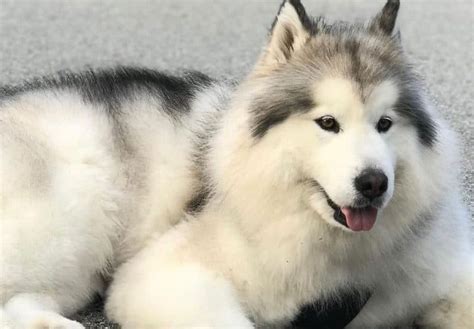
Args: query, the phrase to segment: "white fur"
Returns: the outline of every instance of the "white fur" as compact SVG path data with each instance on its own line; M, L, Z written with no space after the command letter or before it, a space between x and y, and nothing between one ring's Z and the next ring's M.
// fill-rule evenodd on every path
M340 136L322 130L318 130L318 140L313 137L314 126L307 129L305 150L300 153L312 160L301 159L302 163L307 162L308 166L305 170L309 176L320 182L333 201L340 206L350 206L354 201L357 192L351 183L365 168L376 168L382 170L388 178L388 189L385 195L384 205L393 195L396 157L387 140L395 132L391 131L385 135L381 135L374 129L380 117L384 115L394 116L393 111L386 111L392 108L398 95L391 83L387 81L376 87L363 103L355 91L355 87L350 80L341 78L328 78L319 83L315 88L315 96L318 107L308 115L310 120L330 114L337 119L344 133ZM320 213L331 212L326 201L319 198L314 199L316 208ZM343 226L333 220L332 213L328 216L323 216L329 224ZM305 126L310 126L308 119Z
M0 171L0 264L2 272L0 278L0 304L6 305L2 311L2 323L17 328L31 328L24 321L27 316L31 323L45 323L51 327L62 322L60 314L70 315L86 304L96 293L103 293L103 278L108 277L116 267L139 251L151 236L165 232L182 218L185 204L191 196L197 182L192 164L194 136L205 127L200 120L210 116L208 112L217 106L226 87L215 85L195 99L192 116L177 129L172 121L147 101L123 104L127 125L127 141L137 153L127 155L120 146L114 145L113 130L105 110L86 104L73 91L27 92L13 101L3 102L0 117L1 138ZM45 297L29 299L25 292ZM65 328L76 328L76 324L64 322ZM34 307L30 310L31 304L45 312L36 312Z
M465 328L469 298L450 295L451 285L460 279L472 262L470 251L468 222L455 191L444 194L454 178L453 173L442 169L453 166L452 137L440 120L440 141L434 151L422 149L412 129L396 116L394 130L383 136L371 132L383 111L395 116L390 109L394 91L389 81L377 88L365 107L347 87L347 103L338 101L336 108L327 100L309 114L289 118L286 122L271 129L263 139L255 143L247 128L246 96L250 93L245 84L237 95L216 136L211 142L210 165L216 196L204 212L151 243L139 256L149 261L133 261L119 269L110 291L108 314L130 328L145 326L152 320L146 315L146 322L139 322L144 300L176 301L176 293L194 297L204 285L212 299L202 299L210 309L216 304L231 305L228 294L215 302L218 287L223 279L235 289L235 300L243 309L231 306L232 317L247 316L258 326L279 325L291 320L301 306L329 294L340 286L374 287L374 295L348 328L383 328L397 324L407 324L435 300L455 298L453 311L454 327ZM297 182L299 176L309 174L319 179L333 197L350 202L353 193L345 194L355 174L367 164L376 165L384 169L390 178L391 188L374 230L363 234L349 233L326 223L333 221L331 210L320 194ZM394 247L411 229L411 223L426 210L432 210L436 220L425 236L399 252ZM196 301L192 298L183 300L166 314L157 314L154 324L158 327L167 327L159 320L192 322L193 318L202 319L187 309ZM313 119L322 114L331 114L339 117L348 136L334 136L316 129ZM201 277L201 270L190 270L188 280L179 280L185 264L197 264L217 277L214 287ZM155 267L155 281L135 290L135 279ZM394 188L395 171L402 165L405 170L397 174L404 183ZM350 85L342 80L328 82L340 90ZM339 154L345 154L345 164L338 164ZM339 175L330 175L336 164ZM367 142L371 145L371 149L360 148ZM213 326L220 327L217 319Z
M109 316L119 322L123 328L141 329L146 328L243 328L252 328L251 322L244 316L244 312L238 301L234 288L230 283L219 275L207 270L201 265L184 256L176 258L169 258L168 252L180 247L185 240L186 228L181 226L182 230L173 230L157 243L152 244L137 255L120 269L107 304L107 312ZM126 289L132 281L136 283L132 289ZM179 285L169 284L171 282L179 282Z
M69 320L59 314L61 309L57 302L51 297L47 295L35 294L19 294L9 300L9 301L5 306L5 318L3 324L1 321L2 328L18 328L41 329L47 328L62 329L85 329L79 322ZM13 325L8 323L9 319L14 319Z
M1 240L0 259L0 324L5 328L81 328L79 324L65 318L86 304L94 294L102 292L104 279L113 277L106 304L107 314L127 329L188 327L223 328L281 327L291 321L303 305L327 297L345 287L374 289L372 297L347 328L372 328L405 325L415 319L428 327L468 329L472 321L472 260L468 214L464 212L457 189L455 140L443 121L430 111L438 125L438 139L432 149L422 146L412 126L391 109L399 93L395 84L389 80L379 83L362 102L352 82L343 76L331 76L313 86L318 106L306 113L291 116L257 140L250 132L252 113L248 110L255 96L265 88L256 77L268 74L284 61L279 42L285 28L296 34L293 52L303 46L306 36L294 9L286 3L280 14L273 37L257 68L232 96L225 113L216 110L227 102L228 88L217 84L201 91L179 123L174 122L149 99L131 99L123 104L127 148L117 144L116 133L105 110L83 102L73 91L28 92L0 106L0 236ZM333 220L333 212L322 193L307 182L316 179L338 205L350 205L355 197L353 179L367 166L383 169L390 183L375 226L370 232L355 234ZM212 199L195 218L184 214L185 205L199 187L203 178L213 191ZM215 125L216 131L206 146L204 173L198 173L195 145L197 134L205 134ZM324 115L332 115L340 122L343 133L337 135L320 129L313 121ZM392 116L395 125L385 134L379 134L374 127L382 115ZM428 221L425 231L416 237L411 230L419 219Z
M1 164L0 235L1 239L0 262L2 270L0 285L0 302L5 304L16 295L25 292L47 294L48 298L58 305L58 311L63 314L71 314L89 300L91 293L101 289L100 272L105 272L107 265L113 254L113 243L116 239L120 223L116 215L121 195L114 187L118 172L117 163L108 151L109 146L109 132L103 118L91 115L93 109L83 105L77 96L65 94L60 100L49 94L32 94L23 96L20 102L4 106L1 115ZM39 305L44 302L39 298L35 303Z

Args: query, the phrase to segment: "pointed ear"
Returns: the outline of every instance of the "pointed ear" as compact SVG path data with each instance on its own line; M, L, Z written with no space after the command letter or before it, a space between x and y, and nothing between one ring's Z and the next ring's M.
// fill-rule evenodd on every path
M370 26L370 30L374 32L382 33L386 35L392 35L395 25L400 4L400 0L388 0L381 12L375 17Z
M258 66L264 66L268 68L287 62L297 50L303 46L309 38L312 24L310 19L307 15L305 9L299 0L284 0L276 17L273 23L270 36L269 41L260 59Z

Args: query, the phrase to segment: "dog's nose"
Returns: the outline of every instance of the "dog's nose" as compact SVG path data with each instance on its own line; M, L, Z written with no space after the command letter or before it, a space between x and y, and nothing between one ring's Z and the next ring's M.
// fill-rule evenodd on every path
M356 177L355 182L355 189L359 192L365 197L370 199L374 199L381 196L386 192L388 185L388 179L384 172L378 169L374 169L365 169L360 175Z

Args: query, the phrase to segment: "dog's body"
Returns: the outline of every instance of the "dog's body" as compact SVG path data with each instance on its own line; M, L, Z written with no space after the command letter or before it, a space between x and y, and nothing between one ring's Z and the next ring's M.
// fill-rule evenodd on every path
M352 291L362 309L346 328L374 328L407 327L415 321L427 328L469 328L472 320L472 263L469 219L461 204L457 187L455 146L450 131L427 103L392 31L399 3L391 0L369 26L330 25L308 18L300 2L285 0L274 25L268 46L251 75L238 88L193 72L179 78L144 70L126 69L63 76L3 90L0 102L1 166L1 233L0 324L14 328L81 328L79 324L64 318L84 305L113 274L106 307L108 315L126 329L156 328L285 326L292 322L303 306L316 302L324 307Z
M54 289L65 295L54 297L64 313L69 314L85 303L99 288L97 283L112 270L142 247L153 234L163 233L180 220L187 203L199 185L199 175L193 165L197 134L202 133L207 112L215 112L228 93L224 87L199 74L191 73L183 78L171 77L150 71L122 68L114 71L90 72L80 75L62 75L53 79L47 79L25 87L5 89L1 115L2 147L2 268L1 299L3 304L17 294L37 290L29 285L40 286L47 291Z

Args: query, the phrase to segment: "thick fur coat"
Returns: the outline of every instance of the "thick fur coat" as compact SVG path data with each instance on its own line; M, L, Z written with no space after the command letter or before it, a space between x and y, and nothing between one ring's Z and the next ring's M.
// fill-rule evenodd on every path
M418 78L403 53L398 34L393 32L400 2L392 0L365 26L309 18L299 0L284 0L274 23L269 40L252 73L238 86L214 80L194 71L175 77L147 70L129 68L60 75L1 89L0 108L0 241L0 324L2 328L83 328L79 323L66 319L111 283L106 294L106 314L125 329L206 327L211 328L292 327L310 325L320 328L420 328L469 329L473 322L473 265L469 217L461 202L458 189L456 142L452 133L425 97ZM324 318L334 307L342 310L334 319Z

